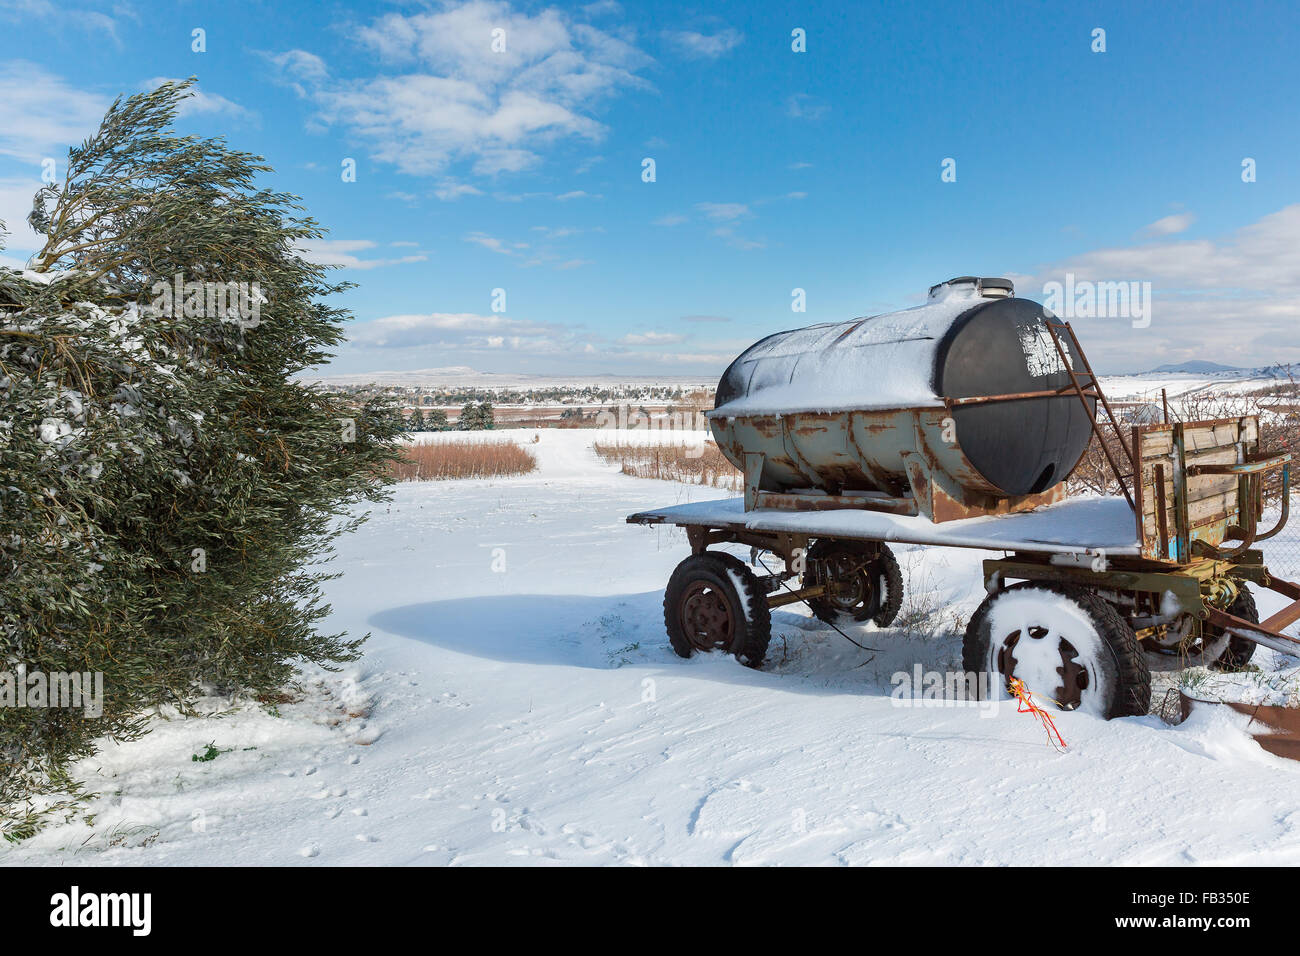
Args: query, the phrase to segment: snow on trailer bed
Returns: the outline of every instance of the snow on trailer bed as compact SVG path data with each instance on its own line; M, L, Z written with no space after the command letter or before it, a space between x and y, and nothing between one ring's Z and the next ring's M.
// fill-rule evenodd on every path
M831 537L1007 551L1073 554L1137 555L1139 551L1132 509L1122 497L1075 497L1031 511L999 516L984 516L935 524L925 518L865 510L789 511L774 509L744 510L743 497L696 502L637 513L626 518L630 524L666 524L767 532L793 532L818 537Z

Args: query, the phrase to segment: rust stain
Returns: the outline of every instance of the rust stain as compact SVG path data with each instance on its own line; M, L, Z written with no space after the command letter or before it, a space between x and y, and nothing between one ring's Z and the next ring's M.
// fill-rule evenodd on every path
M760 491L756 499L756 507L795 511L820 511L849 509L875 511L903 515L916 515L916 505L912 500L900 498L872 498L857 496L833 495L808 495L782 492Z
M1018 513L1055 503L1065 498L1065 489L1063 483L1041 493L1003 498L979 495L960 499L954 498L936 484L931 484L930 488L932 519L935 523L991 515L1002 515Z
M1208 701L1192 698L1180 691L1181 712L1184 720L1196 708L1223 706L1249 717L1252 736L1266 752L1288 759L1300 760L1300 709L1273 705L1254 705L1235 702L1222 702Z

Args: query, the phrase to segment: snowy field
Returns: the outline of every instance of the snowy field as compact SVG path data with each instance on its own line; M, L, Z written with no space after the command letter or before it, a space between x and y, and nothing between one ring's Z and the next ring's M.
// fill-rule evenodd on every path
M1242 372L1213 374L1148 372L1135 375L1101 376L1102 388L1110 401L1145 401L1159 404L1161 389L1165 390L1171 403L1182 397L1215 395L1225 397L1252 393L1268 387L1285 384L1285 380L1256 372Z
M672 654L662 627L662 590L674 565L689 552L681 531L626 525L629 512L727 495L719 490L627 477L596 459L589 445L610 433L579 430L498 433L521 441L539 456L539 471L513 479L406 484L358 533L339 543L331 628L373 634L363 659L342 673L311 675L299 696L270 711L209 700L210 718L159 721L153 734L81 763L77 773L93 792L94 825L70 821L0 853L6 864L641 864L1300 864L1300 765L1266 755L1245 733L1243 718L1208 710L1173 728L1154 716L1103 722L1080 713L1055 716L1069 750L1054 751L1037 722L1006 704L994 709L897 707L889 696L895 671L960 669L960 630L981 598L978 551L898 548L909 593L898 627L849 631L874 652L857 649L798 605L777 610L768 662L755 672L718 653L685 661ZM1265 592L1258 599L1265 616L1281 603Z

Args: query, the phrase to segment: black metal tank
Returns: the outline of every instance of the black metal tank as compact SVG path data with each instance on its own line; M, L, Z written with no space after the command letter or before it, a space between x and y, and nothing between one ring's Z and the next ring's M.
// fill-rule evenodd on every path
M728 367L718 386L715 410L708 415L721 449L741 469L745 452L762 452L768 461L763 484L770 490L813 487L837 493L855 490L895 490L905 473L905 456L924 444L927 457L959 485L981 494L1009 497L1041 493L1064 480L1088 447L1095 403L1082 403L1070 383L1068 342L1061 340L1065 362L1046 326L1043 306L1015 296L1009 280L962 277L934 286L927 303L915 309L777 333L751 346ZM838 430L827 423L853 413ZM1022 395L972 403L962 400ZM776 431L767 423L775 417L783 423Z

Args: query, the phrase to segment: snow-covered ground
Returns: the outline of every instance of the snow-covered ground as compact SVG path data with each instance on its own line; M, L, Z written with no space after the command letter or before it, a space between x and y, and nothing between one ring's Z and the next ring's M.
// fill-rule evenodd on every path
M514 479L408 484L339 550L330 626L373 635L362 661L340 674L313 675L298 700L206 718L164 721L143 740L112 747L79 767L93 791L94 826L70 821L0 853L8 864L1013 864L1300 863L1300 766L1265 754L1224 708L1197 713L1177 728L1151 717L1104 722L1081 713L1055 715L1067 752L1053 750L1037 721L1013 708L905 708L890 700L894 672L958 670L961 627L980 599L979 551L898 548L910 594L898 627L849 632L876 652L861 651L795 606L776 611L769 662L757 672L717 654L682 661L667 646L661 608L663 584L688 549L680 531L626 525L629 512L726 494L717 490L627 477L596 459L589 445L601 432L541 431L538 472ZM1280 603L1264 592L1258 600L1265 615Z
M1284 384L1283 380L1255 371L1239 370L1234 372L1210 373L1149 372L1130 375L1101 376L1102 389L1111 401L1144 401L1159 404L1161 389L1165 390L1170 401L1195 395L1231 396L1252 393L1268 387Z

